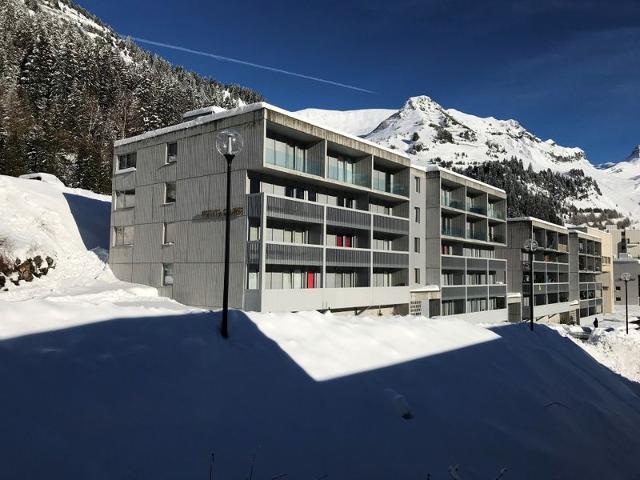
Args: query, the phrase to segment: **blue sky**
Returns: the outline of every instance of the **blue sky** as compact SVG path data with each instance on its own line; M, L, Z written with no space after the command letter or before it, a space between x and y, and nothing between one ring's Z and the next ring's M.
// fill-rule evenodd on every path
M227 83L238 83L261 92L269 102L291 110L309 107L336 109L373 108L399 108L409 96L425 94L447 107L482 116L514 118L539 137L555 139L561 145L582 147L594 163L623 159L640 140L640 3L636 0L601 1L585 0L510 0L486 2L449 0L341 1L244 0L227 2L199 0L81 0L77 2L112 26L119 33L248 61L351 85L376 92L368 93L239 65L156 46L141 45L172 62Z

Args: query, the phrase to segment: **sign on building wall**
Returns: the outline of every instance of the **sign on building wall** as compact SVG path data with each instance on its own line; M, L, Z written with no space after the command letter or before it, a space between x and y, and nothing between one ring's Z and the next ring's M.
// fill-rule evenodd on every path
M205 210L198 214L193 217L193 220L217 220L225 218L226 214L226 209L212 209L210 210ZM244 216L245 214L244 207L237 207L232 209L229 216L234 217Z

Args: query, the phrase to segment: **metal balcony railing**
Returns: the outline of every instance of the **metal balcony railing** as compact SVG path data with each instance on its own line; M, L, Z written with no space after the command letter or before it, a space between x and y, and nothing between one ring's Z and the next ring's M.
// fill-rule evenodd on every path
M452 236L455 237L463 238L465 237L464 232L462 229L450 227L442 227L442 235Z

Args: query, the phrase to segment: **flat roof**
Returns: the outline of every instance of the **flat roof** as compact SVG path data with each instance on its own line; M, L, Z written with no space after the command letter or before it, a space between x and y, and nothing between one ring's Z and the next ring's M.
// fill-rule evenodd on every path
M503 193L506 195L506 191L500 188L490 184L472 178L451 170L434 164L423 166L411 164L411 168L425 172L431 172L435 171L444 172L453 176L458 177L466 181L470 181L475 183Z
M118 147L122 146L169 133L188 129L193 127L207 124L218 120L264 109L270 110L292 118L296 120L351 139L367 145L406 159L410 161L410 157L406 154L400 151L385 147L360 137L343 132L316 122L312 122L305 118L300 117L293 113L265 102L258 102L215 113L207 114L199 116L191 120L179 123L178 124L154 130L124 139L116 140L113 146ZM206 112L213 107L205 107L185 113L195 114L200 111Z
M509 222L529 222L536 223L556 229L561 229L568 233L569 233L569 229L566 226L562 225L555 224L551 222L534 217L526 216L522 217L514 217L506 219Z

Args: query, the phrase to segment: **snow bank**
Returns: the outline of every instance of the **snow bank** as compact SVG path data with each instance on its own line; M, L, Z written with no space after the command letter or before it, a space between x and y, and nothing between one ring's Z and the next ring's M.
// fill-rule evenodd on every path
M2 242L2 254L11 260L18 258L22 260L37 255L49 255L57 261L57 267L46 276L29 283L23 282L13 290L28 291L26 299L38 294L36 290L44 288L40 295L44 295L62 283L82 285L88 280L110 274L103 261L109 241L109 222L111 197L80 189L67 188L61 182L57 182L47 176L44 181L6 176L0 176L0 238ZM6 299L7 292L0 292L1 298Z

